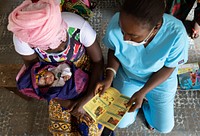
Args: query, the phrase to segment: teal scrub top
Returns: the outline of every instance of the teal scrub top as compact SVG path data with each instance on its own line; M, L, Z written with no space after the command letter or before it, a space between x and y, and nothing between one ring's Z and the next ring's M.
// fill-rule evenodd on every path
M177 76L177 66L186 62L188 58L188 46L189 46L187 33L184 26L182 22L170 15L166 14L163 15L163 23L161 27L158 32L153 39L145 49L144 45L139 46L135 46L125 43L123 39L123 35L120 28L119 23L119 13L116 13L112 18L108 25L105 35L103 39L103 43L110 49L115 51L114 55L117 57L121 64L121 65L117 73L124 77L131 79L138 80L136 81L146 82L153 73L158 71L164 66L172 68L176 68L171 76Z

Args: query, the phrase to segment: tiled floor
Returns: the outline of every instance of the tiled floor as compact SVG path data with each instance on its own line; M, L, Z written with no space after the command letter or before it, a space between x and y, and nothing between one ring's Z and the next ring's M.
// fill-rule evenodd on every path
M27 101L19 97L14 94L3 88L0 88L0 136L47 136L51 135L48 131L48 107L46 101L41 101L35 100ZM116 129L116 135L119 136L184 136L200 136L200 91L184 91L178 91L176 96L175 103L175 126L172 132L168 134L160 134L157 132L151 132L145 127L144 122L143 114L140 113L135 123L129 127L125 129ZM21 63L21 59L15 52L13 47L12 38L12 34L6 30L7 22L7 17L10 11L23 0L0 0L0 60L0 64L7 63ZM94 16L90 21L94 28L98 32L99 41L103 50L104 54L106 58L106 48L104 48L101 42L102 37L105 31L105 28L108 22L108 21L115 11L117 11L118 5L114 0L101 0L96 8L95 7ZM200 53L199 49L200 43L199 39L198 39L195 46L191 47L189 53L189 62L200 61Z

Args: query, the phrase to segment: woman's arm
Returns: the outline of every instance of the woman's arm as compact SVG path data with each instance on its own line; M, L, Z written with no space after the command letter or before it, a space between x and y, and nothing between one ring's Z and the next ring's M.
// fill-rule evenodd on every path
M24 56L26 55L21 55L22 58L26 67L30 66L30 65L35 63L40 61L39 60L39 59L36 53L35 53L31 55L28 55Z
M142 88L140 91L145 94L146 94L151 90L153 89L160 84L166 80L171 75L175 68L171 68L167 67L164 66L164 67L159 70L159 71L152 74L152 75L147 82Z
M86 114L86 113L83 109L84 104L91 100L94 95L94 90L96 86L96 83L100 81L102 79L104 67L103 55L102 54L101 49L97 41L95 39L95 41L90 47L86 48L88 54L92 61L91 73L89 81L89 83L88 87L86 91L87 91L81 98L76 101L77 103L73 110L72 109L71 113L78 118L80 118L80 117L85 119L89 122L92 121L92 120L88 114Z
M101 80L103 76L104 66L104 62L102 52L100 47L96 39L95 41L90 47L86 48L87 52L87 53L91 59L92 60L91 71L92 69L91 74L88 87L87 90L87 94L91 96L94 96L94 93L93 93L96 86L96 83L100 81Z
M141 107L143 100L143 99L147 93L153 89L157 86L162 83L166 80L167 80L170 75L171 75L175 68L171 68L167 67L164 66L164 67L159 70L159 71L152 74L152 75L143 87L131 97L130 101L127 104L127 106L133 105L131 104L135 102L135 104L131 107L129 111L131 112L135 110L136 109L141 108Z
M105 79L97 84L95 91L97 94L99 91L101 96L105 91L107 89L111 86L113 79L119 67L120 63L116 57L114 55L114 51L110 49L108 51L107 62L106 75ZM115 72L113 72L114 69ZM111 70L112 68L113 70Z

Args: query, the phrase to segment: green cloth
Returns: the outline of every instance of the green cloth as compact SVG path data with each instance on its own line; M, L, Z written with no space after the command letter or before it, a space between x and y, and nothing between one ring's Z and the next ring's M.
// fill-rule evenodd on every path
M93 14L92 10L88 7L82 2L80 1L82 0L78 0L75 2L61 0L65 2L63 3L62 4L62 11L66 11L75 13L81 16L85 19L88 20L91 16L92 18Z

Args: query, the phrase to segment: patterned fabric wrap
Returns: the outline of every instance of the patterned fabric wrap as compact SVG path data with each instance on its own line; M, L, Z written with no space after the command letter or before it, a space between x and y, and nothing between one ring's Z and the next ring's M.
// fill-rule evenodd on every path
M50 122L49 131L55 136L100 136L103 129L104 128L100 125L96 123L88 124L85 120L81 119L78 119L73 116L68 112L67 111L62 109L62 108L59 104L52 100L51 100L49 104L49 114Z
M52 67L56 67L58 64L59 63L53 64L50 65L50 64L43 62L39 62L25 70L24 72L17 81L18 90L22 93L30 97L32 97L38 99L45 99L49 101L53 98L58 97L56 98L65 99L73 99L79 97L81 93L85 91L88 83L89 78L87 73L83 72L81 69L77 69L73 64L70 64L71 68L71 72L73 73L70 79L66 81L65 85L62 87L47 87L39 88L37 84L36 83L36 77L37 73L44 70Z

